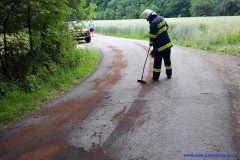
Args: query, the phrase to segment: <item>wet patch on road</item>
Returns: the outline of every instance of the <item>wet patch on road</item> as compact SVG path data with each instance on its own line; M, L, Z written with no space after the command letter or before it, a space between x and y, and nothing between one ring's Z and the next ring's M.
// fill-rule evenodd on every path
M157 83L153 82L152 79L152 68L151 66L148 72L147 81L148 83L142 86L142 88L134 102L132 104L125 116L123 116L124 110L120 113L113 117L116 119L119 118L119 114L121 118L117 126L107 139L102 146L96 149L93 152L90 158L90 159L94 159L94 157L101 157L101 159L109 159L109 157L111 157L110 159L117 159L120 157L114 157L114 153L111 153L110 150L111 146L116 142L116 140L120 138L126 134L130 131L134 131L133 127L136 125L139 126L144 124L145 120L141 119L140 118L139 120L140 116L144 116L143 109L147 108L148 107L146 104L147 100L145 99L144 98L147 93L151 92L154 87ZM137 44L141 47L148 51L147 47L140 44ZM152 59L150 65L153 66L153 61Z
M105 74L100 78L89 82L94 84L93 90L94 94L88 98L78 99L69 102L65 102L52 107L47 108L31 115L35 118L45 116L46 118L39 124L30 126L26 128L6 139L0 141L0 158L7 159L63 159L115 159L114 153L110 153L110 149L117 139L126 134L134 131L133 127L143 125L146 119L142 118L144 115L143 109L147 108L146 104L147 100L144 99L145 95L151 91L157 83L152 81L152 66L147 73L146 71L147 76L146 80L148 84L142 85L142 88L137 97L128 110L125 106L124 109L113 116L111 121L119 122L114 130L102 145L92 143L92 148L90 151L86 151L83 147L77 147L70 145L64 141L66 137L74 128L78 127L80 121L84 120L101 104L104 99L108 99L109 89L116 84L121 78L120 71L127 67L127 62L123 60L124 56L120 50L113 46L108 46L115 55L113 61L107 68ZM102 132L94 132L91 137L92 138L98 137L100 140ZM147 54L148 48L140 44L136 44L144 49ZM149 65L153 66L153 59Z
M65 137L64 136L78 125L79 121L84 120L101 102L108 93L107 89L116 84L121 78L120 71L127 66L127 62L123 60L124 56L120 50L113 46L109 46L112 50L113 54L115 54L113 61L108 67L106 73L102 77L89 83L94 83L94 88L95 94L88 98L82 99L78 99L51 107L45 109L37 112L32 115L35 118L43 116L48 116L40 124L36 125L29 126L28 128L24 129L8 138L4 140L2 138L0 145L0 158L7 159L55 159L63 159L63 157L67 157L69 151L68 150L75 147L70 147L66 142L62 141ZM74 153L73 155L83 155L79 148L78 153ZM56 155L60 153L60 158Z

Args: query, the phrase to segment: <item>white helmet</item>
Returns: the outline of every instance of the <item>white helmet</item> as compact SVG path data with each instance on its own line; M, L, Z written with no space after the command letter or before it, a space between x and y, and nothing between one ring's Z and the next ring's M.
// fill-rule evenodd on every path
M142 16L142 18L146 19L151 15L155 15L157 14L153 11L149 9L145 9L147 10L144 10L141 16Z

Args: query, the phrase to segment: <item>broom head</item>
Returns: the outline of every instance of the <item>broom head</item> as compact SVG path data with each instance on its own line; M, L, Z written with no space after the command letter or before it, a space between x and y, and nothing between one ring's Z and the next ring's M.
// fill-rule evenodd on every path
M136 81L143 84L147 84L147 82L143 80L138 80Z

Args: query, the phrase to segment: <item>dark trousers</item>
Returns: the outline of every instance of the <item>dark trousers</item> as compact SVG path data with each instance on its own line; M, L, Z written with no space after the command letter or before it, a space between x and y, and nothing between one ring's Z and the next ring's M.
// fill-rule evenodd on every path
M157 80L158 80L160 76L161 70L162 58L164 61L164 62L166 70L166 74L167 76L171 76L172 74L171 57L170 59L171 53L171 49L161 52L158 52L155 57L154 59L153 74L153 78Z

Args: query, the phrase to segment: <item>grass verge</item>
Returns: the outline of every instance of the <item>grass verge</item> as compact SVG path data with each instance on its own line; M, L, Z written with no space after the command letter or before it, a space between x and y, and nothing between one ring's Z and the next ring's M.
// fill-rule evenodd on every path
M149 38L144 35L128 35L114 34L108 34L105 36L110 36L124 38L134 39L145 40L149 40Z
M236 56L240 56L240 47L237 45L222 45L218 44L212 45L214 44L204 45L198 44L194 42L188 41L183 41L172 40L172 43L175 45L177 45L191 48L196 49L203 50L208 52L212 52L216 53L229 55ZM143 35L130 35L112 34L105 34L103 35L110 36L124 38L134 39L145 40L149 41L149 38Z
M0 130L4 128L9 124L13 122L18 120L23 117L28 113L39 108L39 107L52 100L56 98L66 91L70 89L75 85L80 82L80 80L87 76L95 68L99 61L101 55L94 50L84 49L84 59L79 66L72 71L61 71L61 73L57 75L53 75L48 77L41 86L40 85L36 91L30 93L19 90L17 88L10 92L0 100Z

